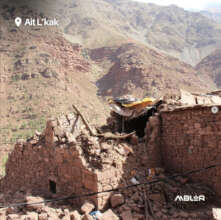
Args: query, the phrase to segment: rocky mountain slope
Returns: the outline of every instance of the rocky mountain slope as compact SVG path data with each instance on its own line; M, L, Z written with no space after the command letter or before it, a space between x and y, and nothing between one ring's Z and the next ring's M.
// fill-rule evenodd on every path
M16 3L16 8L6 2L1 5L0 51L1 61L1 88L0 101L4 107L1 111L1 143L9 141L13 142L19 138L27 138L37 129L42 130L45 119L51 115L55 115L60 112L72 111L71 103L76 102L92 122L103 121L108 110L104 102L97 97L97 93L103 96L115 96L124 95L129 93L141 97L145 95L152 95L158 98L163 93L177 91L181 88L193 91L209 91L217 88L209 77L206 84L197 75L197 73L191 66L161 52L150 48L145 45L152 36L157 40L151 42L152 46L159 40L163 40L159 32L158 21L166 22L169 18L169 23L165 24L172 28L171 22L179 23L182 19L175 19L177 9L181 17L185 15L190 24L195 25L193 29L199 28L199 35L204 35L200 31L206 31L206 29L201 29L191 20L193 15L175 6L167 7L130 2L125 0L117 1L98 0L88 1L69 0L64 3L59 0L53 5L48 1L41 1L31 6L38 9L38 13L23 4ZM59 21L59 27L64 30L62 35L58 29L50 27L24 27L16 28L14 24L14 18L19 15L23 18L32 17L55 16ZM217 34L212 35L215 25L194 13L197 18L206 20L211 28L209 34L214 38ZM146 29L153 31L154 35L147 34ZM78 44L72 42L83 42L83 47ZM164 18L160 16L165 13L169 15ZM103 118L97 118L98 112ZM219 33L219 27L215 30ZM70 39L65 41L64 37ZM152 24L151 28L147 24ZM165 34L165 38L170 39ZM166 43L161 43L166 47ZM171 17L175 16L173 21ZM145 15L142 11L146 11Z
M45 11L48 9L50 13L59 18L60 22L60 27L64 32L66 37L73 42L79 42L88 47L93 48L97 48L105 46L114 46L133 41L140 42L144 44L163 51L193 65L197 64L199 61L217 48L221 46L221 26L209 19L199 13L186 11L173 5L165 7L153 4L149 4L127 0L86 0L82 1L78 0L69 0L64 2L60 0L56 0L56 4L50 5L49 1L42 2L41 9Z
M120 47L102 48L91 50L91 58L98 63L102 64L103 68L108 70L106 74L97 82L100 94L106 96L115 96L124 95L129 93L141 97L148 95L159 97L167 93L178 92L181 87L186 90L196 92L194 91L202 92L209 91L217 88L209 78L206 82L200 79L200 75L193 69L191 65L181 62L177 59L157 52L156 51L142 45L130 43L131 44L125 44Z
M221 88L221 51L220 49L215 51L202 60L196 67L196 69L205 79L212 78L218 88Z
M90 1L69 0L65 2L58 0L53 5L48 1L41 1L31 6L39 9L38 14L23 4L16 3L16 8L6 2L1 6L0 53L1 57L1 92L0 96L1 102L4 107L1 111L1 121L2 143L6 140L14 142L18 138L31 136L35 129L42 129L45 118L63 111L72 111L71 103L76 102L83 109L90 120L95 121L103 120L107 111L106 105L97 98L97 93L103 96L112 96L124 95L129 93L138 96L151 95L158 97L164 92L177 91L181 88L193 91L209 91L217 88L208 77L207 83L203 82L197 75L196 71L189 65L181 62L174 58L145 46L145 44L151 35L146 35L147 24L152 24L151 28L157 41L163 39L159 32L155 32L160 20L163 22L170 21L167 25L173 28L170 22L181 23L181 17L185 15L190 24L195 25L193 29L199 28L199 34L207 29L201 29L193 23L192 16L207 21L211 28L209 33L212 37L214 24L196 14L192 14L174 6L168 7L162 7L123 0L119 1L96 0ZM23 26L16 28L14 24L14 18L19 15L23 18L32 17L54 16L58 17L60 28L64 30L63 35L56 28L48 27L41 28ZM85 48L73 42L79 41L91 49ZM177 10L180 18L175 20ZM143 30L143 41L139 36ZM97 118L97 114L104 116L103 118ZM72 43L64 39L65 35ZM169 16L161 17L165 13ZM175 16L173 21L171 17ZM145 15L142 11L146 11ZM219 29L215 30L219 33Z
M14 142L19 138L26 138L32 135L35 130L43 130L45 119L51 116L63 112L73 111L71 104L74 103L82 110L92 123L103 121L105 116L104 104L96 97L97 89L94 83L97 79L95 74L96 66L91 64L87 59L82 56L82 47L72 44L65 40L59 32L55 28L49 27L40 28L36 27L25 27L15 28L13 17L21 15L24 17L29 16L40 16L26 7L18 8L7 5L1 6L0 24L0 82L1 86L0 95L0 102L2 107L0 113L0 143L10 142ZM100 116L97 116L98 111Z

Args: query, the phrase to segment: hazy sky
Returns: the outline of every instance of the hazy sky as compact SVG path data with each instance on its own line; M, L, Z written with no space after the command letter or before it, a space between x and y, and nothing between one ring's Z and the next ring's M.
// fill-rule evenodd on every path
M153 3L161 5L167 5L174 4L186 9L196 9L200 10L204 9L208 6L210 5L217 4L221 5L221 0L188 0L134 0L137 1L145 2L149 3Z

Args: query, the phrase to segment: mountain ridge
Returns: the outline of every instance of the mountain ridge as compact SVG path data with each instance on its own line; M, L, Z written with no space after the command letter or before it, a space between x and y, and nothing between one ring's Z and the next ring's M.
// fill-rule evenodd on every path
M178 7L174 5L168 6L159 6L154 4L150 4L126 0L115 1L103 0L86 0L82 1L78 0L73 1L69 0L64 3L59 0L56 0L54 6L44 3L44 8L54 8L49 12L59 19L60 23L60 27L64 33L72 36L75 41L89 48L97 48L107 46L118 46L131 40L159 50L163 52L176 57L183 61L195 66L199 61L205 57L217 48L221 48L221 25L216 23L197 12L190 12Z
M189 91L208 92L216 88L211 79L206 82L202 81L201 76L191 65L184 63L173 57L158 52L147 47L139 46L137 44L129 43L128 44L124 44L119 47L107 48L102 48L91 50L90 55L93 60L107 70L102 78L97 81L97 86L99 89L99 94L103 96L122 96L128 94L138 97L151 96L158 98L166 93L179 93L180 89L181 88Z

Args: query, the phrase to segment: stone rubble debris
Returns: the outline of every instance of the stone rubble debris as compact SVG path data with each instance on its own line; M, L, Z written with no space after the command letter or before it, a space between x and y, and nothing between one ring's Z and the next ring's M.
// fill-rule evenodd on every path
M0 183L0 204L5 205L25 201L29 203L43 202L39 204L35 204L13 208L0 209L0 220L15 220L20 219L29 220L54 220L58 219L67 220L142 220L166 219L170 220L177 219L200 219L219 219L220 209L212 209L211 203L214 197L214 193L210 188L200 184L192 183L188 177L184 176L170 179L164 169L159 162L160 158L157 148L158 126L160 122L159 114L166 109L171 110L179 106L194 104L200 100L200 96L181 91L181 97L162 97L163 102L157 107L157 112L153 111L148 117L148 122L144 128L144 138L134 134L126 140L105 140L101 138L91 136L84 124L75 114L62 115L57 119L48 120L44 133L36 132L34 136L26 141L19 141L10 156L6 167L7 175ZM108 190L138 183L165 178L165 180L152 185L141 185L116 192L99 195L63 204L50 202L44 204L44 198L48 196L54 198L69 195L75 190L74 194L82 194L91 192ZM118 134L122 124L121 118L111 112L111 117L107 119L107 125L100 128L103 132L107 131ZM207 202L191 202L175 201L175 196L180 195L205 195ZM32 185L39 187L39 191L33 191ZM146 204L148 204L148 213L145 213ZM208 98L212 100L208 94L203 102ZM42 177L35 181L37 175ZM143 194L147 191L147 199ZM45 178L50 181L44 182ZM40 185L43 181L44 185Z
M89 201L85 201L83 205L81 207L81 212L85 214L87 214L91 212L95 207L93 203Z
M178 177L174 179L166 179L165 181L152 185L134 187L117 193L113 193L109 199L110 205L106 210L100 211L93 211L97 206L90 201L86 200L82 205L79 210L73 210L73 206L67 204L62 206L62 208L58 207L50 207L48 203L35 204L19 208L9 208L5 210L0 210L0 219L10 219L14 220L21 219L32 219L41 220L52 219L75 220L92 220L96 219L103 220L132 220L145 219L144 208L144 198L143 193L145 189L148 193L148 198L153 211L153 217L149 212L148 217L150 219L154 219L154 216L159 218L168 219L179 219L183 218L188 219L211 219L212 217L219 216L219 209L212 209L212 208L209 202L213 200L214 193L211 189L200 184L191 183L186 177ZM195 203L175 202L174 199L177 194L190 194L192 193L203 194L206 196L206 203ZM31 196L26 196L26 200L30 203L35 202L42 202L44 198ZM157 180L159 178L166 177L166 175L161 173L160 175L152 178L153 180ZM98 217L94 218L96 213L99 213ZM144 175L142 179L146 179Z
M123 204L124 203L124 199L123 195L118 193L119 194L115 194L111 196L110 200L112 208L114 208L118 206Z

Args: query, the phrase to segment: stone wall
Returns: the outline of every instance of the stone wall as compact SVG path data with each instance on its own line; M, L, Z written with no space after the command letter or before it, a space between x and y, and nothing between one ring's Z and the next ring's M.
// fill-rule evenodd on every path
M112 149L112 145L101 144L97 137L91 137L88 133L79 117L73 114L65 115L56 119L48 120L45 131L41 134L38 133L26 142L20 141L16 144L14 150L9 156L6 166L6 177L1 181L0 188L0 192L5 192L9 191L13 193L20 191L26 191L30 192L34 195L38 195L46 197L61 197L75 195L107 190L111 188L117 187L122 176L122 168L123 164L126 159L126 155L120 155ZM99 210L106 206L110 193L97 195L90 198L96 205ZM79 205L86 199L84 198L81 200L74 200L73 203ZM113 166L113 160L119 161L117 166ZM102 148L104 152L100 153ZM107 160L108 157L112 159Z
M221 147L221 107L219 106L220 111L214 115L211 111L211 106L205 106L198 105L194 106L177 108L172 111L161 111L161 124L160 145L163 163L165 168L170 171L183 172L208 166L212 165L220 161ZM191 176L193 180L201 182L210 186L221 196L221 167L216 168L210 169L196 174L192 174Z

